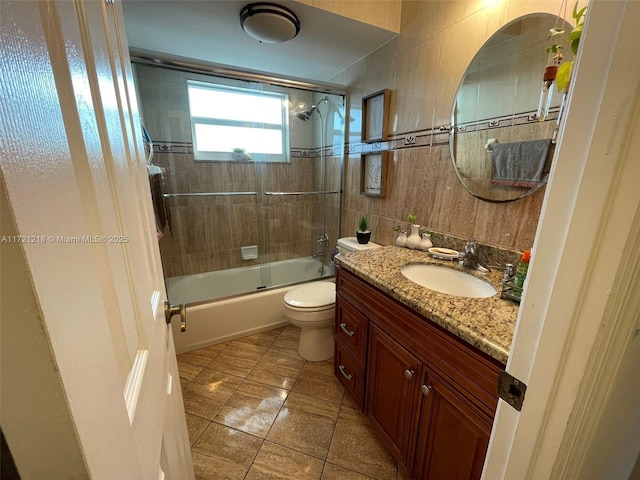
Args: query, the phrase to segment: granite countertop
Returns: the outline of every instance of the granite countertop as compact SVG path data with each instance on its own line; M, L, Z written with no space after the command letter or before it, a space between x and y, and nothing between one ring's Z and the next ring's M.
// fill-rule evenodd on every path
M500 362L506 364L509 353L519 307L513 302L500 298L502 271L493 269L488 273L464 270L493 285L498 293L488 298L459 297L438 292L421 286L409 280L402 275L401 268L409 264L436 264L462 270L457 261L437 260L426 252L391 246L344 254L336 256L336 263L432 321Z

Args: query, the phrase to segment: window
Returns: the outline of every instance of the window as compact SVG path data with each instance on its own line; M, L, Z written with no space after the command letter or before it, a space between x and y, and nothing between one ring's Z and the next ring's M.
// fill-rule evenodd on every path
M272 162L289 162L288 115L288 98L286 94L267 92L193 81L187 82L195 160L216 160L223 161L242 160L242 155L234 154L234 150L241 149L255 161Z

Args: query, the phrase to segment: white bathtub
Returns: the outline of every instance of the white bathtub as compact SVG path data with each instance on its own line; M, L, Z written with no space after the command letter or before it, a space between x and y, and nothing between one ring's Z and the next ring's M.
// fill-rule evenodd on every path
M172 304L190 304L222 298L256 291L262 289L288 285L320 279L320 269L323 265L320 261L312 257L304 257L259 265L191 275L187 275L169 278L167 282L168 298ZM333 269L324 266L323 276L333 276Z
M177 318L172 323L176 352L182 353L257 333L288 324L282 313L282 302L287 291L298 286L293 284L320 279L319 270L322 263L312 257L308 257L266 264L270 269L272 287L263 289L264 280L267 276L260 266L255 266L201 274L168 278L168 294L172 304L187 303L187 332L181 332ZM333 274L333 270L325 267L324 276Z

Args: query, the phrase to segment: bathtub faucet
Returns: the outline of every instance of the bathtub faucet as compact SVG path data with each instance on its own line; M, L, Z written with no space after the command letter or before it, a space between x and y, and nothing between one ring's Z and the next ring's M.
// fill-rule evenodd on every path
M325 250L328 248L329 244L329 238L327 233L326 232L322 234L317 241L317 243L321 245L321 247Z

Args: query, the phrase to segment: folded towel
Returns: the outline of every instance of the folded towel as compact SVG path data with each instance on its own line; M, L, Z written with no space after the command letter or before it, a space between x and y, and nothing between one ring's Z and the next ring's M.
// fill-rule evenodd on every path
M154 173L149 176L152 200L156 221L157 230L161 233L168 225L170 232L172 227L171 214L165 203L164 196L165 189L164 186L164 179L162 173Z
M548 154L551 139L501 143L493 143L491 151L493 162L491 184L525 187L533 187L538 185L541 179Z

